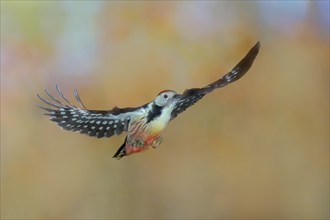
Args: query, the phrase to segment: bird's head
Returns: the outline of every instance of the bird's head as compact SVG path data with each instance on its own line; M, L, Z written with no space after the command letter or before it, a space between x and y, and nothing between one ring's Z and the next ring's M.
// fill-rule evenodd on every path
M154 101L155 104L160 107L164 107L172 103L175 98L176 98L178 94L174 91L170 90L165 90L161 92L160 92L157 96Z

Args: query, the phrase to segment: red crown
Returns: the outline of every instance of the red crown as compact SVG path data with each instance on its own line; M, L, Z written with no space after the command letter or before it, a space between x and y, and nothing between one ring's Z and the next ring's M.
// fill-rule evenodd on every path
M165 90L161 91L158 95L159 95L166 92L175 92L172 90Z

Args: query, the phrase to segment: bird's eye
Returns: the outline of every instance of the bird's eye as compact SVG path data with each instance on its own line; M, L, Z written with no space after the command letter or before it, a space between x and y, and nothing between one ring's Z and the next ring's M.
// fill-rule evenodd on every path
M169 97L168 96L167 94L163 94L165 95L163 96L165 99Z

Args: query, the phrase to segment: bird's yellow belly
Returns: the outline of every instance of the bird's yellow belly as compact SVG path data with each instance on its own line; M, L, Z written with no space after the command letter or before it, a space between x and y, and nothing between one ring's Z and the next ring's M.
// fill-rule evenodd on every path
M156 122L151 122L150 126L150 130L149 131L151 135L158 134L162 131L164 130L167 125L168 124L165 124L160 122L154 121Z
M141 152L147 150L154 142L159 136L162 129L163 131L164 127L165 126L151 126L143 132L138 134L138 135L129 136L128 139L128 141L126 143L126 154L129 155L129 154Z
M152 143L160 136L161 131L163 131L166 127L170 119L170 115L169 114L165 114L160 117L153 120L146 125L145 124L145 118L141 118L137 120L131 122L128 137L126 144L126 154L128 155L132 153L143 152L141 151L147 150Z
M166 113L165 113L160 117L159 117L154 120L150 122L150 132L153 133L159 133L165 129L169 122L170 118L170 114Z

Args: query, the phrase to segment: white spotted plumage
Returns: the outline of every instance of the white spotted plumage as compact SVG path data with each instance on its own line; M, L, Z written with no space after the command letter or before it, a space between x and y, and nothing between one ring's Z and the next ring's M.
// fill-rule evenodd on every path
M38 96L49 107L38 106L47 111L46 115L50 116L50 120L55 122L62 128L66 130L78 132L99 138L106 137L110 137L114 135L118 135L125 131L128 133L124 143L113 156L118 159L129 154L145 151L150 146L157 147L161 141L160 132L165 129L168 123L181 113L194 104L206 95L214 90L225 86L241 78L249 69L252 65L259 51L259 41L236 66L231 71L221 78L205 87L185 90L182 95L168 89L159 93L153 101L144 105L133 108L120 108L116 107L110 110L103 111L101 110L89 110L85 107L80 98L78 92L74 89L74 96L81 107L77 107L64 97L62 92L56 84L56 89L61 100L57 99L50 93L46 89L45 91L48 96L50 101Z

